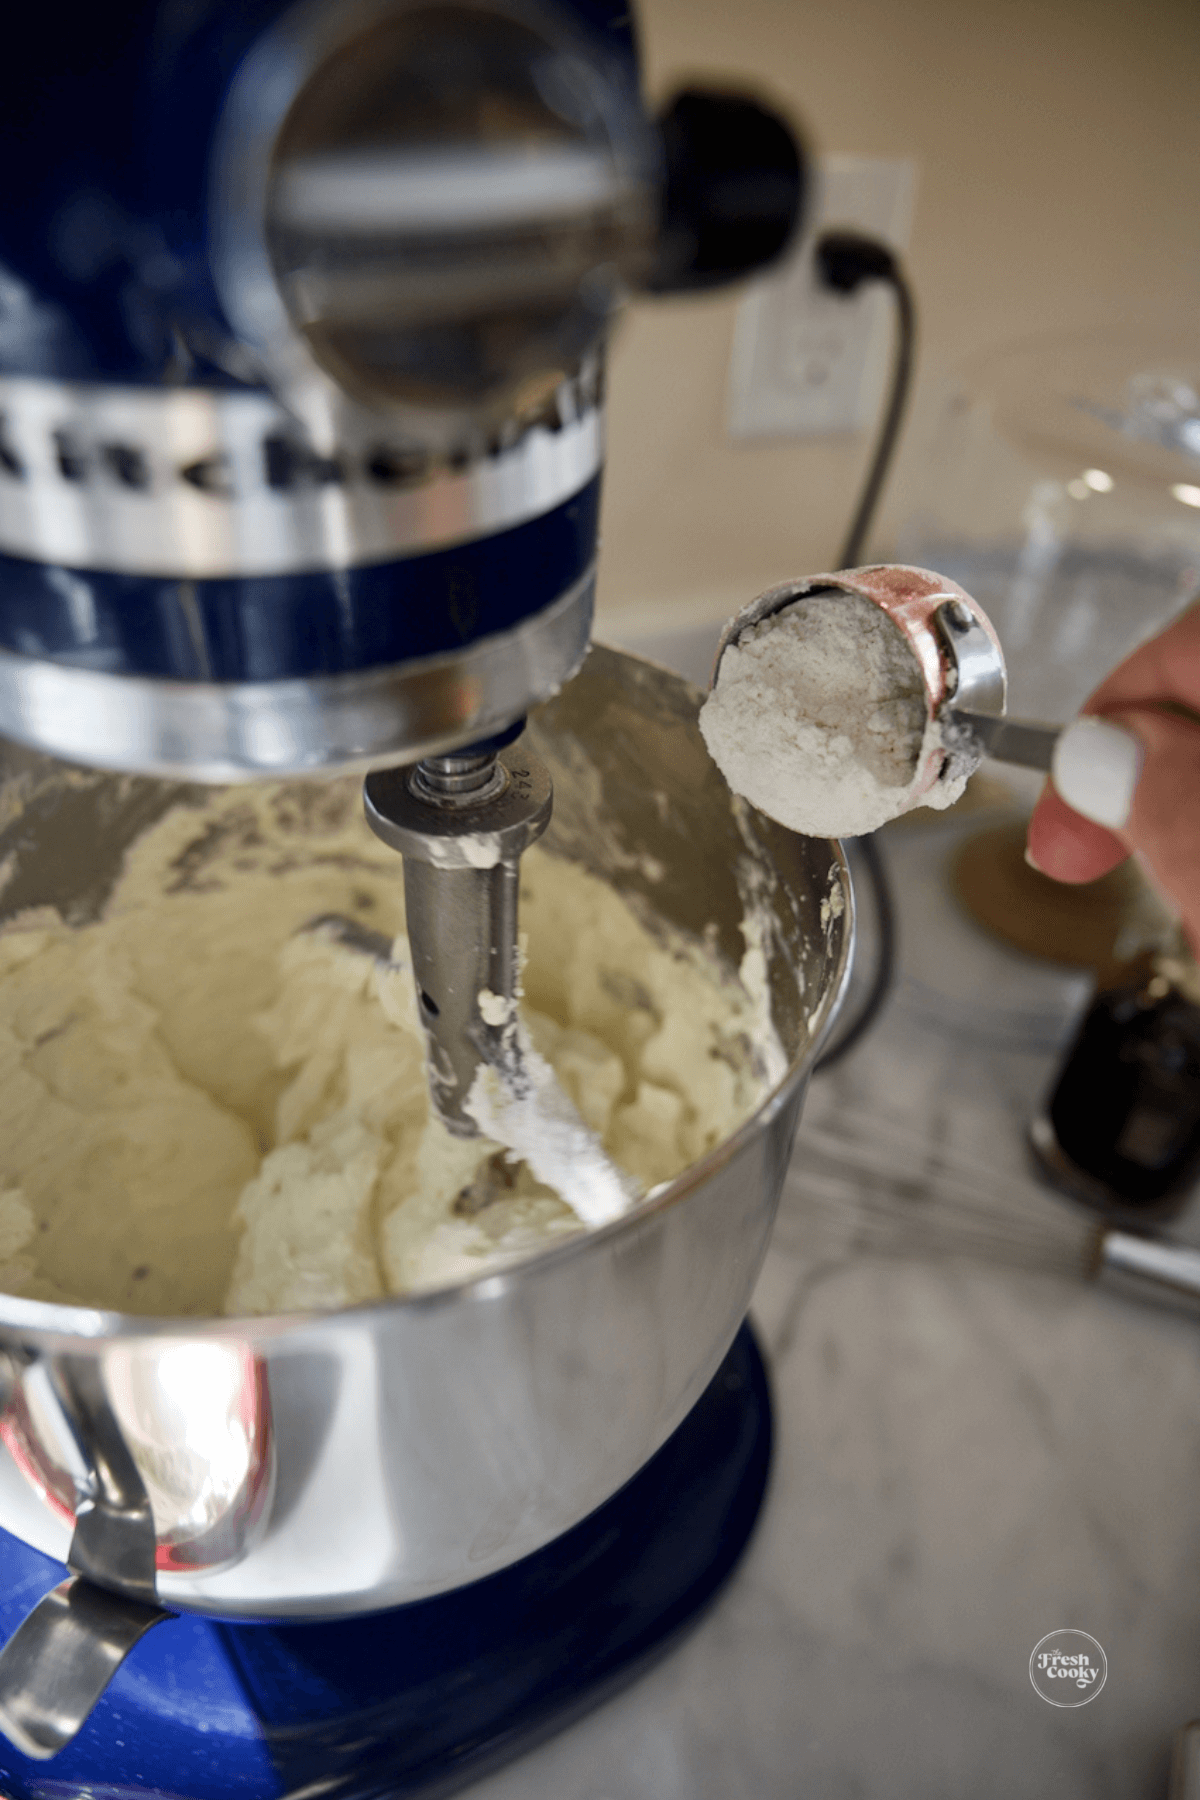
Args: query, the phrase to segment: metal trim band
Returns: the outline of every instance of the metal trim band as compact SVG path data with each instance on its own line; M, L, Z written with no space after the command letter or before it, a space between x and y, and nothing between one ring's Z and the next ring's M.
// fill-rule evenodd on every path
M282 575L369 565L464 542L526 521L559 506L597 474L603 455L602 413L588 384L563 383L542 417L513 442L458 467L396 440L388 419L347 402L338 410L335 450L318 455L291 415L265 391L56 383L21 377L0 377L0 552L69 568L188 579Z
M196 581L64 568L0 555L0 648L100 673L207 683L257 682L326 677L455 652L474 639L493 639L548 608L580 579L596 558L599 477L562 505L521 524L443 549L345 570Z
M300 774L333 773L419 759L498 731L562 686L584 661L591 629L595 565L551 606L507 632L476 641L454 652L332 677L214 685L103 674L0 650L0 733L37 750L95 766L217 784Z

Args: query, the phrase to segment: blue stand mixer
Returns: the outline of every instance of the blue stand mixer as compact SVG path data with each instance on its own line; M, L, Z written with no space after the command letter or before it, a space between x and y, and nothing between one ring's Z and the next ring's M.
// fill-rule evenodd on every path
M21 178L5 209L2 250L0 501L0 728L20 741L92 764L216 781L417 759L503 731L574 672L588 644L596 544L605 324L627 292L709 286L771 259L789 241L802 201L801 158L786 128L747 99L687 92L656 125L642 111L629 12L612 0L563 5L256 1L243 7L143 5L61 21L36 9L19 24L3 68L4 148Z
M373 829L403 852L431 1062L452 1071L433 1099L450 1131L469 1134L460 1085L489 1053L485 1024L448 995L515 991L516 864L549 815L549 786L515 743L528 710L569 683L588 653L595 571L606 323L627 294L712 287L771 261L789 242L803 207L804 161L787 126L746 96L686 90L655 121L641 103L632 23L618 0L143 1L101 14L28 9L5 48L0 136L14 181L0 227L0 734L38 754L164 780L218 783L362 770ZM746 1331L730 1347L753 1275L749 1251L732 1299L687 1371L671 1370L641 1450L531 1526L521 1546L352 1599L224 1605L225 1586L187 1606L204 1558L164 1525L92 1347L111 1332L161 1360L164 1342L113 1316L0 1298L0 1770L6 1794L211 1795L443 1793L553 1729L636 1673L711 1595L746 1542L764 1487L771 1427L762 1366ZM207 1387L228 1385L227 1434L250 1473L210 1531L212 1569L237 1564L266 1501L260 1449L269 1374L275 1426L316 1406L313 1387L273 1362L269 1331L249 1348L213 1333ZM740 1146L744 1182L776 1194L802 1089L798 1075L770 1136ZM489 1321L483 1294L469 1321L481 1367L522 1369L523 1348ZM400 1382L411 1315L382 1311L371 1379ZM586 1335L589 1303L558 1264L562 1309ZM337 1351L344 1393L359 1365ZM489 868L478 843L502 842Z

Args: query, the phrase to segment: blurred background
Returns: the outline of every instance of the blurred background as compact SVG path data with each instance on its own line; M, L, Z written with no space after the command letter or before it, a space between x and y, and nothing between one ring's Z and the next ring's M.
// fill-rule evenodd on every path
M780 0L646 0L639 10L650 94L657 98L693 76L746 82L806 124L816 153L911 161L915 173L906 261L920 309L917 377L909 418L868 551L872 560L911 550L903 527L928 501L945 444L947 402L971 361L1017 339L1118 327L1148 344L1190 342L1200 324L1200 9L1188 0L1001 0L988 6L952 0L841 0L834 7ZM598 634L633 644L718 621L755 593L787 577L832 566L867 461L886 365L879 354L864 405L866 429L809 436L730 435L730 369L741 294L636 302L618 330L610 369L610 457L604 499ZM972 531L987 535L987 481L973 499ZM1011 495L996 495L997 531L1010 522ZM883 346L892 328L884 294L876 295Z

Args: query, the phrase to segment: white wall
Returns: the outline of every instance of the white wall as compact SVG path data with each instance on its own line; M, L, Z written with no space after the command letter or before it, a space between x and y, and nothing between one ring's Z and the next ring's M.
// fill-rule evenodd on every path
M650 92L663 97L689 77L747 82L782 104L820 150L917 158L919 186L909 265L921 308L921 359L912 421L872 548L880 555L920 480L921 449L952 370L968 354L1032 332L1123 323L1200 341L1200 0L826 0L644 0L639 12ZM622 323L613 356L599 630L624 636L722 615L776 580L829 565L851 509L868 439L733 442L724 435L724 398L736 296L638 303Z

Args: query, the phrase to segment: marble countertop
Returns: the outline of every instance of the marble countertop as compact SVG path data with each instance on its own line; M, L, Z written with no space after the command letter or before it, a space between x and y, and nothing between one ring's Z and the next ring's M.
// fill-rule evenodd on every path
M1200 1321L1104 1293L1082 1277L1082 1227L1031 1178L1023 1135L1088 995L1088 979L1005 950L959 913L945 885L945 863L960 835L980 820L924 815L882 836L900 911L897 985L876 1028L845 1061L813 1083L775 1234L752 1309L774 1380L777 1448L767 1503L747 1556L717 1604L683 1644L636 1685L538 1750L469 1790L471 1800L1011 1800L1163 1800L1173 1733L1200 1710ZM814 1134L833 1131L927 1170L946 1229L946 1251L907 1259L849 1248L806 1190ZM1034 1227L1025 1267L955 1253L955 1183L973 1168ZM1108 1658L1107 1684L1086 1707L1048 1706L1028 1679L1030 1653L1045 1634L1070 1625L1098 1638ZM1186 1216L1179 1233L1196 1241L1200 1225ZM1046 1207L1044 1267L1038 1229Z

